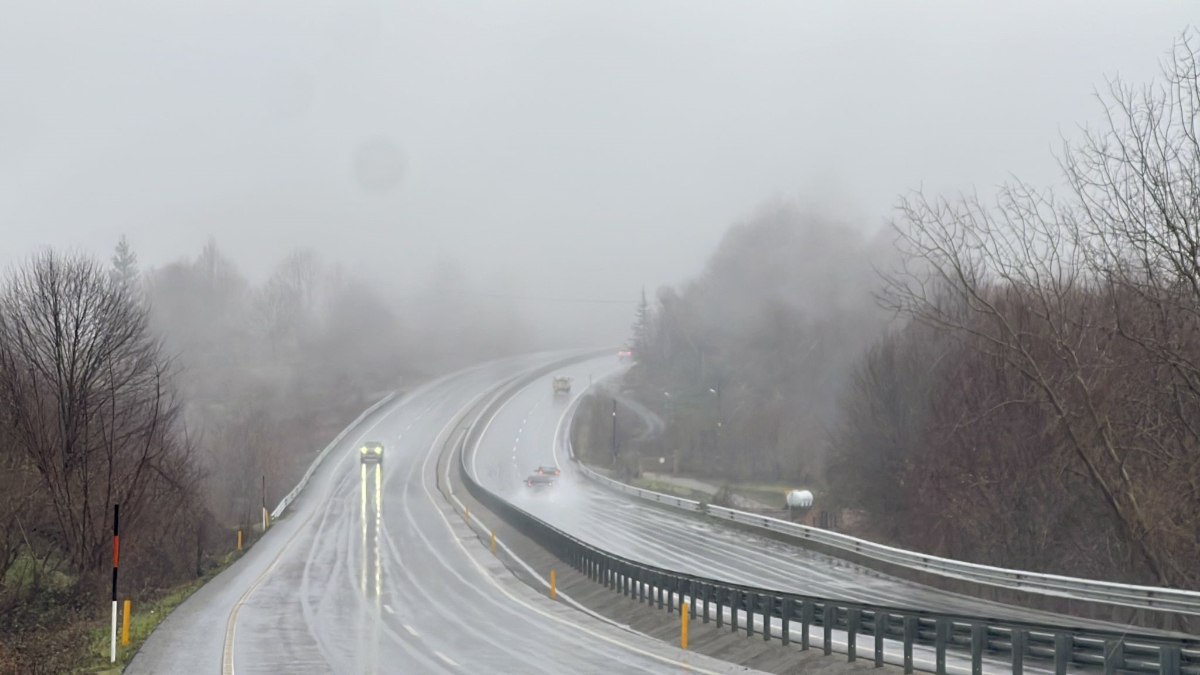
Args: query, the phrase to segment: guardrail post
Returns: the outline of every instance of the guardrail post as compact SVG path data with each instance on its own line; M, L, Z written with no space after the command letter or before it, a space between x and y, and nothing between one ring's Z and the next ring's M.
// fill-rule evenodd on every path
M1028 634L1025 630L1015 627L1011 629L1012 659L1012 669L1013 675L1023 675L1023 667L1025 652L1028 640Z
M738 628L738 612L741 607L742 602L741 597L741 591L736 589L731 589L728 602L731 613L731 632L737 632Z
M874 667L879 668L884 667L884 641L887 630L889 617L887 613L877 610L876 609L874 617Z
M982 675L982 658L985 640L985 625L978 623L971 625L971 643L972 675Z
M1056 675L1066 675L1068 665L1070 661L1072 641L1069 633L1056 633L1054 636L1054 667Z
M668 576L665 590L667 610L669 614L674 612L674 605L676 594L678 589L677 578L673 576Z
M856 661L857 655L857 638L861 623L861 610L857 608L850 608L848 611L847 650L847 658L848 662L852 662Z
M1172 675L1181 672L1181 650L1179 646L1164 645L1160 646L1159 665L1159 675Z
M913 673L914 669L913 656L913 648L918 632L918 617L909 615L903 617L904 633L903 651L904 671L907 674Z
M701 590L703 602L702 618L704 623L709 623L709 609L710 601L712 598L712 586L706 583L701 585Z
M794 609L794 603L792 598L788 597L783 597L781 605L781 638L783 645L787 646L790 642L790 622Z
M935 672L939 675L945 675L946 671L946 650L951 626L948 620L943 618L936 619L935 640L936 659Z
M823 605L823 615L822 619L823 637L823 646L824 654L828 656L832 653L832 631L836 609L828 600Z
M1106 640L1105 646L1104 665L1105 675L1113 675L1125 666L1124 641L1120 639Z
M746 636L750 638L753 634L754 622L754 615L758 606L759 598L757 593L747 592L745 597L746 611Z
M801 618L802 629L801 632L801 650L807 650L810 648L810 631L815 609L812 601L808 600L802 601Z
M771 634L771 623L775 612L775 608L777 604L777 598L772 595L763 597L763 621L761 633L764 641L769 641Z
M664 606L663 593L664 595L663 578L661 574L655 572L654 577L654 586L658 609L662 610Z
M688 580L688 586L690 598L689 608L690 618L694 620L697 615L696 605L697 601L697 595L696 582L693 580Z
M723 624L723 619L722 602L725 591L724 587L713 587L712 592L714 600L717 628L721 628Z

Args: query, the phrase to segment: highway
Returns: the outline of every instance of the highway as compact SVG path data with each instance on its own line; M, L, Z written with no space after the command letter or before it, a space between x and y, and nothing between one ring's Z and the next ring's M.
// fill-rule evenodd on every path
M561 369L523 388L492 418L469 463L480 483L548 523L615 554L657 566L732 582L803 594L888 606L1075 625L1115 626L980 600L885 575L797 546L654 505L603 488L578 473L559 442L565 431L569 401L582 395L589 385L615 373L620 367L615 358L602 357ZM558 465L562 471L560 483L551 490L534 493L521 482L538 465ZM572 376L574 385L570 396L553 396L550 379L555 375Z
M544 355L491 363L428 383L365 419L323 463L293 508L240 560L186 601L153 633L126 672L131 673L213 673L245 675L263 673L393 673L397 672L592 673L726 673L747 671L623 629L548 598L516 579L483 547L435 489L435 460L478 402L510 376L557 357ZM370 439L385 443L382 468L360 465L357 448Z

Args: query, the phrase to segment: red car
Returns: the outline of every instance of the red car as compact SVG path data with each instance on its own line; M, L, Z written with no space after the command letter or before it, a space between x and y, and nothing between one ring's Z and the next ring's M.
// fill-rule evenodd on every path
M551 488L555 485L555 479L553 476L540 474L535 474L528 477L525 482L526 487L537 490Z
M534 470L534 474L545 476L557 476L561 475L561 470L556 466L539 466Z
M633 360L633 353L631 349L625 348L618 351L617 355L619 362L629 362Z

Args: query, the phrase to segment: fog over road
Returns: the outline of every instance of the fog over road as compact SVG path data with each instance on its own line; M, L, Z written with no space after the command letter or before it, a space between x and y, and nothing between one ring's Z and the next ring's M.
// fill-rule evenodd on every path
M436 456L455 429L458 416L504 379L548 357L511 359L464 371L421 387L362 422L326 460L294 508L245 557L187 601L154 633L130 666L128 673L250 673L517 672L525 673L690 672L746 672L616 627L548 599L511 576L482 546L435 489ZM365 440L379 440L386 446L382 473L360 465L356 449Z
M471 461L480 483L545 521L615 554L665 568L747 585L863 603L971 615L983 613L993 617L1112 628L1122 627L987 601L894 578L800 547L651 504L598 486L578 472L563 446L570 409L568 397L553 396L550 379L555 375L571 376L575 385L571 398L582 396L589 382L598 383L621 368L613 357L602 357L564 368L524 387L494 416ZM564 472L553 492L531 495L521 482L536 466L558 464Z

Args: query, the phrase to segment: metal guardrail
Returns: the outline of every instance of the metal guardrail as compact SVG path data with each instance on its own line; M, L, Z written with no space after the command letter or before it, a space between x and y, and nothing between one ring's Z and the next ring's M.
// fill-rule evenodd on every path
M589 478L610 488L645 500L663 504L691 512L704 513L704 505L698 501L665 494L643 489L615 480L596 472L582 463L577 462L580 471L587 474Z
M271 513L271 519L275 520L279 518L290 504L295 500L306 486L315 471L333 449L340 444L349 432L357 427L366 418L384 405L398 396L400 392L394 391L363 411L357 418L343 429L317 456L310 465L296 486L286 495L282 499Z
M486 408L462 440L458 469L469 494L504 520L590 579L626 596L676 613L686 598L691 616L748 634L798 643L806 650L818 639L826 654L830 654L836 637L841 637L849 661L861 656L872 659L877 667L892 662L912 673L918 666L936 672L1003 672L1024 673L1027 669L1066 673L1069 665L1100 668L1106 673L1119 672L1200 675L1200 640L1184 639L917 610L844 601L737 584L657 567L619 556L574 537L510 503L478 483L469 471L466 450L480 420L487 418ZM499 395L492 406L504 400ZM680 499L664 495L670 502ZM593 472L593 477L610 480Z
M865 558L945 577L1044 595L1125 607L1200 616L1200 592L1186 590L1125 584L994 567L940 557L888 546L839 533L750 512L707 504L636 487L601 475L576 458L568 436L563 442L582 473L604 486L642 499L785 535L795 539L820 544L833 549L854 553Z
M706 504L704 512L715 517L760 528L857 554L875 560L943 576L972 582L1077 600L1084 600L1113 605L1194 615L1200 615L1200 592L1123 584L992 567L908 551L856 538L843 534L744 511Z

